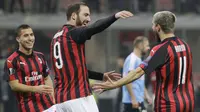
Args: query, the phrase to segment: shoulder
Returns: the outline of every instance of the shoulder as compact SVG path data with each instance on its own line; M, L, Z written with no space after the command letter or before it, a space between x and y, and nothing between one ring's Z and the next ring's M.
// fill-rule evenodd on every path
M165 43L161 43L153 47L150 52L150 56L154 55L158 50L165 49L167 50L167 47L169 42L163 42Z
M131 54L130 54L126 57L125 62L125 63L129 62L131 58Z
M16 59L16 57L19 55L16 51L12 53L7 59L7 61L11 62Z
M41 58L45 58L44 54L42 52L34 51L33 50L34 55L40 57Z
M6 59L4 64L6 64L3 66L11 67L15 66L17 62L17 58L15 58L19 56L19 55L16 51L13 53Z

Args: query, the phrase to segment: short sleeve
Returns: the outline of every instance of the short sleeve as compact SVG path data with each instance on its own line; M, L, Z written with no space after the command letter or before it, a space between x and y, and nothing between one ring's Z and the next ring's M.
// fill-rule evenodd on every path
M136 69L139 65L136 58L132 57L128 57L125 61L125 63L123 69L123 76L125 76L132 70Z
M161 46L158 50L156 50L152 49L152 51L155 53L150 53L150 54L140 65L140 67L144 70L145 74L149 75L154 71L165 64L167 60L168 51L167 50L166 45Z
M8 60L6 60L4 65L4 69L5 75L4 73L5 77L5 78L7 81L18 80L17 71L17 69L14 63L14 61Z

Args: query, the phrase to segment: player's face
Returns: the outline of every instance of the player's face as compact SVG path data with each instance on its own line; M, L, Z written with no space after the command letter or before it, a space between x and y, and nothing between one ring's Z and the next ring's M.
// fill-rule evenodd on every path
M150 50L149 41L148 40L144 40L143 45L142 54L144 55Z
M91 20L90 15L90 11L88 7L86 6L80 6L80 11L78 15L77 16L76 21L76 25L79 26L84 26L88 25L88 24Z
M33 32L31 28L26 28L28 29L22 29L19 36L18 35L17 40L19 43L20 47L22 47L26 50L29 50L33 48L35 40L35 37Z

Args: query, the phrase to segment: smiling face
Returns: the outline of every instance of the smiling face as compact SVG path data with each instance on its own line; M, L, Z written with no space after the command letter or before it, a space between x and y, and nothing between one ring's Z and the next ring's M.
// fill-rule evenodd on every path
M19 49L22 49L28 51L32 50L34 45L35 39L34 33L33 32L31 28L27 28L25 29L21 29L17 37L17 40L19 44Z
M88 24L91 20L90 15L90 11L88 7L83 5L81 5L80 8L80 12L76 14L76 20L75 18L76 24L76 26L84 26L88 25Z

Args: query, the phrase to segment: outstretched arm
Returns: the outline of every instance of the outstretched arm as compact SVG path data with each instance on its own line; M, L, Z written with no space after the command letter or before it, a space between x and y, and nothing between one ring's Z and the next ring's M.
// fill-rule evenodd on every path
M119 87L120 87L129 83L141 77L144 73L144 70L143 72L142 68L139 67L134 70L131 70L126 77L123 77L123 78L119 80L114 82L109 78L108 77L108 81L103 83L98 83L94 84L93 88L94 90L103 91L116 88Z
M122 11L117 13L116 14L106 18L102 19L101 19L90 25L83 27L76 28L71 31L71 34L74 41L78 43L84 43L85 41L90 39L92 35L96 34L100 32L101 32L107 28L117 20L117 19L122 18L127 18L132 16L134 15L130 12L126 11Z
M115 88L118 87L128 84L133 81L141 77L144 73L144 71L139 67L134 70L131 70L126 77L123 78L115 82L114 81L115 87Z

